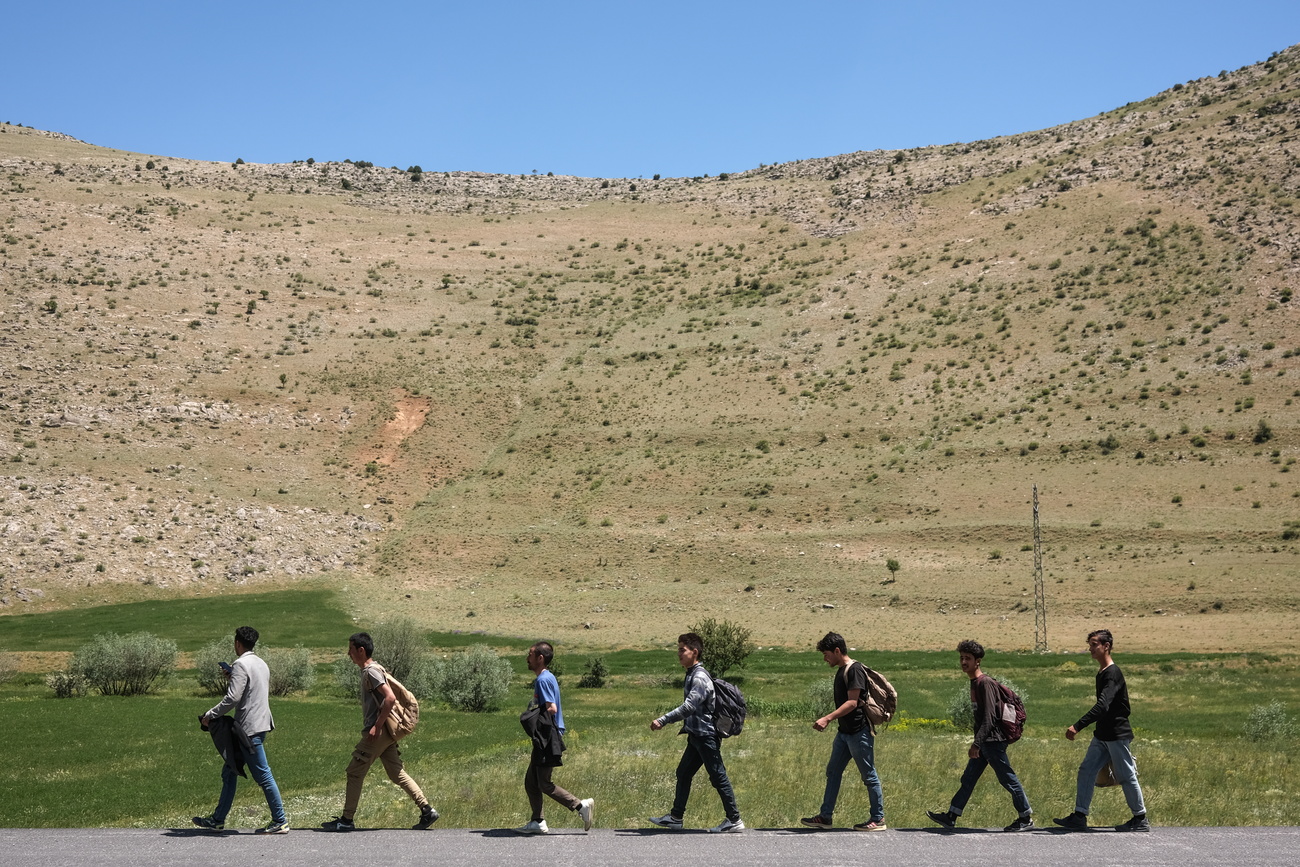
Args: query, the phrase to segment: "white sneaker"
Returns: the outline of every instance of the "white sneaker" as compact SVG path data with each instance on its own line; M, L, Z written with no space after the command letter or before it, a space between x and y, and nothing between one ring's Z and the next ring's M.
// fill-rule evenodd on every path
M742 820L738 818L734 821L729 819L725 820L720 824L707 830L710 833L725 833L740 832L745 830L745 826Z
M683 821L670 813L659 817L651 817L648 821L657 826L673 830L683 830Z
M594 799L588 798L581 801L579 807L578 812L582 820L584 831L589 832L593 825L594 809Z
M540 821L530 821L523 825L512 829L515 833L523 835L545 835L549 833L549 829L544 819Z

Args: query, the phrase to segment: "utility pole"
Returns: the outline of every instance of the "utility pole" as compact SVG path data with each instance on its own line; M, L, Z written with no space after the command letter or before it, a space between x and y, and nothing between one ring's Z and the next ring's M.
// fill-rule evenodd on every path
M1034 561L1035 613L1035 652L1044 653L1049 651L1047 637L1045 591L1043 577L1041 537L1039 515L1039 501L1036 483L1033 487L1033 515Z

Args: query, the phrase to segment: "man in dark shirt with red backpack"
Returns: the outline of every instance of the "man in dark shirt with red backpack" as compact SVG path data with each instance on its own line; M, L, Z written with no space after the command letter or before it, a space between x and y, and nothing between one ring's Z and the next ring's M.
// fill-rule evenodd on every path
M867 674L865 667L848 656L846 642L839 633L830 632L816 645L827 665L837 669L833 690L835 710L812 723L816 731L824 731L832 721L838 720L838 729L826 770L827 781L822 805L817 815L801 819L802 825L820 829L830 828L843 774L850 760L855 762L862 779L868 790L871 814L868 820L853 826L856 831L884 831L887 827L884 818L882 787L874 765L874 730L861 702L866 698Z
M1096 723L1094 735L1078 771L1075 809L1068 817L1053 819L1056 824L1071 830L1085 830L1098 774L1109 762L1112 766L1114 777L1123 790L1127 803L1133 814L1129 821L1114 828L1118 831L1149 831L1150 827L1131 749L1133 730L1129 722L1130 706L1126 682L1122 673L1112 659L1113 637L1109 630L1101 629L1089 633L1087 641L1090 655L1100 665L1096 680L1096 702L1090 710L1064 733L1072 742L1080 732L1092 723Z
M986 652L982 645L972 640L963 640L957 646L960 668L970 680L974 725L974 739L968 751L968 762L958 789L947 812L927 811L928 817L946 828L954 827L985 768L992 766L1000 784L1010 793L1019 817L1003 830L1010 832L1033 829L1032 809L1022 786L1007 757L1008 737L999 721L1003 704L1001 688L994 680L982 672L982 660Z

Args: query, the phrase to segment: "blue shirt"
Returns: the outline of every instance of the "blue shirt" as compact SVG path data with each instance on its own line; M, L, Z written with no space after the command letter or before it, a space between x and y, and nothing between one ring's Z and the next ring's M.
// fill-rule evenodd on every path
M534 701L540 706L544 707L552 702L556 707L554 718L555 723L561 734L565 732L564 722L558 682L549 669L544 669L537 677L534 683Z

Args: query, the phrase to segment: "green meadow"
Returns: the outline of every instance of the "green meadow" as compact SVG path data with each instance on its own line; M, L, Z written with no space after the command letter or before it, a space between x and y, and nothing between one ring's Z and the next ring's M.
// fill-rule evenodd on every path
M0 815L10 827L180 827L212 809L219 787L219 760L195 718L215 701L199 692L191 670L180 670L156 696L55 699L38 671L26 671L0 688L0 724L21 734L0 770ZM1125 654L1120 646L1117 657L1127 676L1134 706L1135 750L1152 821L1164 825L1300 824L1300 772L1294 740L1249 740L1244 733L1248 709L1276 699L1293 709L1300 705L1300 659L1250 654ZM570 747L556 781L597 804L597 823L604 827L637 827L669 806L681 743L671 731L649 732L649 719L680 702L681 673L670 650L578 648L557 647ZM831 737L811 730L815 699L831 676L818 653L763 648L728 676L742 687L759 713L723 749L745 820L752 827L788 827L818 809ZM468 643L484 642L508 656L517 674L510 698L499 712L472 715L426 706L419 729L402 747L410 770L442 814L441 827L509 827L527 819L522 780L529 746L515 718L528 699L529 678L522 660L526 639L438 632L429 639L436 652L451 653ZM5 648L70 651L96 631L147 629L191 648L225 632L246 613L278 647L301 643L327 658L356 626L330 593L313 591L119 606L5 618ZM900 692L900 716L875 741L889 824L896 827L926 827L925 810L946 807L963 766L969 735L946 722L946 706L965 686L952 653L860 649L853 654L888 675ZM1075 771L1087 742L1066 742L1062 731L1091 705L1095 667L1086 655L1008 653L990 649L985 669L1011 678L1028 697L1029 725L1011 755L1042 824L1072 809ZM343 770L360 730L356 698L338 693L323 661L312 693L272 701L278 729L268 739L268 753L294 826L310 827L338 813L343 795ZM357 823L365 827L406 827L415 810L377 766L367 784ZM966 810L965 826L998 828L1013 817L1008 797L989 773ZM266 821L265 801L252 781L242 781L230 825L249 828ZM687 814L688 826L713 825L722 818L716 795L701 774ZM849 772L835 822L844 826L866 818L866 791ZM1121 792L1100 789L1092 806L1096 823L1117 823L1128 818ZM611 673L604 689L575 688L586 659L600 655ZM551 804L546 813L553 827L573 826L577 819Z

